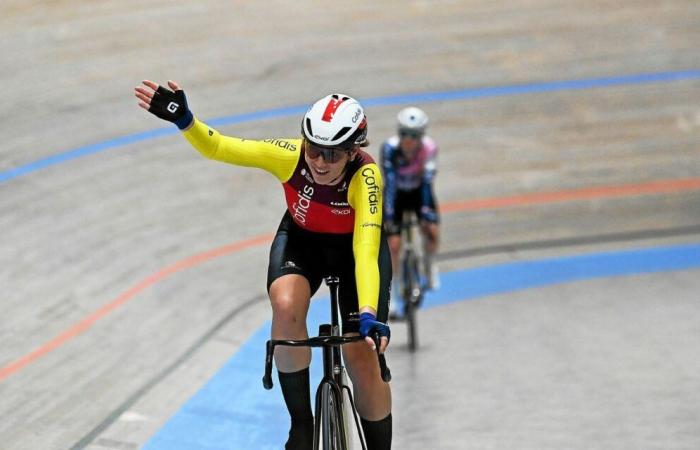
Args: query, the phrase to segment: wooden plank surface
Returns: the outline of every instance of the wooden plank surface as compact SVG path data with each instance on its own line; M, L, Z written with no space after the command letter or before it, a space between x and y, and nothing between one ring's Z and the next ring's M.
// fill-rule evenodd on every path
M696 1L442 1L321 3L308 1L255 3L208 1L175 5L170 2L40 2L8 1L0 18L0 81L4 87L1 119L0 171L8 171L63 152L166 126L139 109L130 91L144 78L180 81L196 115L207 119L304 104L335 90L366 99L391 95L515 86L700 69L700 3ZM205 161L177 134L114 148L40 169L0 182L0 283L1 287L0 367L6 367L46 345L162 270L199 253L274 232L284 206L276 180L259 172ZM0 380L0 449L64 449L79 444L105 422L114 427L95 448L138 448L236 349L269 314L264 288L267 247L259 245L160 277L84 330ZM697 77L675 81L560 90L420 103L432 118L430 132L441 146L437 193L442 204L545 192L700 178L700 81ZM687 230L700 224L700 192L692 189L681 192L635 195L443 214L444 248L456 252L489 246L659 230L659 242L667 241L663 230L680 230L674 241L697 241L697 235ZM300 113L219 127L223 133L254 138L298 135ZM371 153L393 132L398 105L369 106ZM108 420L123 404L143 392L143 420ZM232 313L232 317L179 364L177 359ZM460 268L475 264L471 258L452 258L444 267ZM506 261L528 255L498 252L488 261ZM668 446L682 449L689 438L678 436ZM607 286L590 285L592 294ZM597 447L594 440L577 448ZM243 318L233 313L245 307Z

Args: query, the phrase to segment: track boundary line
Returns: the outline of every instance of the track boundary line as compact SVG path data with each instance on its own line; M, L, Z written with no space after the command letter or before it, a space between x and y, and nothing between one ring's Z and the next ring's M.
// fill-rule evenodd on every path
M164 268L147 277L56 337L46 342L34 350L0 368L0 383L10 376L20 371L28 365L85 332L101 319L107 316L113 311L132 300L142 291L175 273L185 270L202 263L271 241L274 235L268 233L239 241L191 256ZM475 211L481 209L516 207L537 204L600 198L700 190L700 178L677 180L660 180L641 184L588 188L569 191L527 194L518 196L451 202L446 203L440 207L441 212Z
M28 365L85 332L97 322L107 316L112 312L135 298L137 294L176 273L213 259L249 248L271 241L273 235L265 234L233 243L228 245L194 255L177 262L158 271L147 277L112 300L88 316L54 338L41 345L36 349L3 367L0 367L0 382L21 370Z
M674 228L668 229L640 230L636 232L605 234L577 239L568 239L514 243L501 246L490 246L467 250L444 253L439 255L439 261L448 261L470 256L495 254L513 251L559 247L565 247L573 245L607 243L641 240L653 237L670 237L686 235L700 234L700 225ZM253 305L258 301L265 299L267 295L259 295L238 306L219 321L208 331L183 352L174 362L151 379L111 413L96 427L70 448L70 450L82 450L95 440L98 436L112 425L125 412L154 387L188 360L222 328L247 308Z
M140 399L166 378L190 358L225 326L233 319L246 309L258 302L268 298L263 294L252 297L230 311L212 327L196 340L178 357L170 364L154 376L103 419L100 423L70 448L70 450L82 450L91 443L104 431Z
M366 107L398 105L413 103L428 103L543 93L565 91L572 91L621 86L671 82L700 79L700 69L684 70L633 74L570 80L560 80L485 87L474 87L462 89L391 95L359 99ZM178 134L179 130L174 127L166 127L135 133L87 145L61 152L12 168L0 172L0 184L58 164L65 163L86 156L148 140ZM296 105L226 116L207 120L209 126L220 126L303 114L309 105Z

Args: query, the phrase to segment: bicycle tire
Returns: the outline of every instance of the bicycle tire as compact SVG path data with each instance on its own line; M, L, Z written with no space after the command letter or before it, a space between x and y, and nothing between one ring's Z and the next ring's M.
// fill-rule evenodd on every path
M408 251L405 256L403 271L403 277L405 297L404 296L405 313L408 330L408 347L410 351L414 351L418 348L417 323L415 314L416 310L416 294L420 289L419 282L418 261L415 253Z
M342 412L342 403L338 396L338 392L328 383L324 383L321 395L322 401L321 416L322 450L348 450L345 434L344 424Z

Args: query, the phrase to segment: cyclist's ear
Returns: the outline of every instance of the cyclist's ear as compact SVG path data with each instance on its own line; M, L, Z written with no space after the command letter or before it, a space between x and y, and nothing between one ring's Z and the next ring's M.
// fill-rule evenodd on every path
M349 161L354 161L357 156L359 149L359 147L354 147L349 153Z

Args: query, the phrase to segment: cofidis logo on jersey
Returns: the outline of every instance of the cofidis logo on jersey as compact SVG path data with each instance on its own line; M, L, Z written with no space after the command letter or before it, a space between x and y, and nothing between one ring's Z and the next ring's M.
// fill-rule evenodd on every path
M277 146L283 149L291 151L295 151L297 150L297 146L293 143L283 139L274 139L270 138L272 139L266 139L262 141L268 143L269 143Z
M311 199L313 195L314 191L313 186L305 185L301 190L297 191L298 196L298 200L292 205L292 209L294 213L294 217L298 222L302 224L306 224L306 220L308 211L311 205Z
M371 214L375 214L378 212L379 194L379 187L376 181L376 175L374 169L370 167L367 167L362 170L361 174L364 182L367 187L368 193L368 198L370 206L369 210Z

